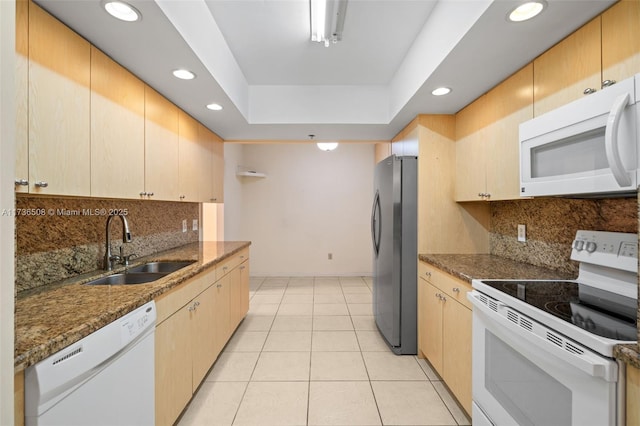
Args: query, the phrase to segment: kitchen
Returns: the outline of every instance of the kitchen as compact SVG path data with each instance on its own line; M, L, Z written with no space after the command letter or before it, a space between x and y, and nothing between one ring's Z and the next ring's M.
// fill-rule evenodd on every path
M637 220L635 200L626 199L600 200L517 200L519 195L504 196L504 201L494 193L491 203L478 202L477 194L492 191L471 189L464 194L465 185L460 184L460 179L456 180L454 189L453 180L440 176L451 176L451 170L466 170L463 157L454 152L452 143L447 145L445 141L460 143L464 137L479 137L472 127L466 130L457 128L452 118L422 116L395 139L394 152L402 152L406 147L408 151L418 141L420 151L419 158L429 172L434 174L433 180L440 179L442 183L437 190L428 190L421 194L423 202L438 206L442 210L426 213L434 216L423 222L430 225L419 229L422 242L419 253L477 253L488 252L509 257L517 256L517 260L537 261L543 265L575 272L575 267L568 263L565 246L573 239L573 231L579 227L586 229L605 229L630 232L634 232ZM264 171L268 178L254 182L252 177L242 177L246 182L242 183L243 191L252 192L260 185L270 184L275 181L277 169L272 169L266 161L261 163L256 160L264 157L258 153L252 157L255 148L247 145L232 148L239 158L236 164L226 165L225 186L228 181L228 173L233 177L237 171L237 166L246 165L258 171ZM527 235L530 241L535 241L534 254L522 252L515 239L515 224L527 223ZM511 93L504 86L500 86L458 114L471 114L473 109L481 110L487 106L486 102L495 102L505 97L499 93L501 89ZM423 137L431 138L427 140L442 142L437 147L442 152L434 152L434 157L429 156L429 151L421 151L437 144L423 144ZM291 273L294 271L270 271L265 268L268 261L264 260L256 274L272 274ZM510 84L520 84L517 78L528 80L526 73L531 73L532 69L525 69L513 79L509 79ZM256 239L251 235L253 255L270 235L265 235L264 240ZM616 211L622 211L623 223L616 223L613 218ZM260 207L251 204L251 200L257 195L257 191L242 200L249 200L247 207L253 208ZM577 224L571 226L572 232L566 231L568 218L573 218ZM233 203L234 199L225 192L225 205ZM199 214L177 212L184 215L191 214L195 217L187 216L190 224ZM357 273L367 272L366 265L350 272ZM351 149L369 151L369 155L373 156L373 147ZM134 216L139 218L146 214L143 207ZM487 179L491 170L500 166L487 166ZM322 248L323 259L331 248ZM6 292L12 297L14 290L12 285ZM456 202L446 195L456 193ZM195 238L194 231L190 231L187 238ZM471 177L470 181L484 181L484 177L480 179ZM266 258L261 252L255 261ZM384 146L379 145L377 150L385 150ZM139 222L135 225L139 229L143 226ZM8 235L13 235L13 230L7 230ZM478 154L472 154L473 158L478 159ZM7 298L3 297L3 303L8 303ZM159 219L158 229L163 226ZM149 236L158 231L149 231ZM122 207L118 205L106 205L114 207ZM102 230L93 232L103 234ZM367 250L370 243L366 240ZM487 117L489 121L496 117ZM231 144L225 144L225 150ZM300 166L304 168L304 163L300 162ZM554 255L549 255L549 251L553 251ZM6 308L3 304L3 316ZM636 64L635 73L639 69ZM146 234L140 230L138 234ZM136 247L135 253L141 249ZM299 274L306 273L302 269ZM546 222L537 217L545 218ZM336 256L337 261L342 256ZM518 185L516 172L516 186ZM25 253L18 251L19 255Z

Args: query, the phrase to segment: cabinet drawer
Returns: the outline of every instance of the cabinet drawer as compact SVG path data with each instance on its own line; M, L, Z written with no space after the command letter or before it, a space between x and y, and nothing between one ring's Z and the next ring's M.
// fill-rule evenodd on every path
M193 277L166 293L155 299L157 315L157 324L159 324L181 308L215 282L215 269L210 269L199 274Z
M428 282L432 282L433 270L434 272L435 268L426 262L420 261L418 267L418 276Z
M245 248L231 257L219 263L216 267L216 279L218 280L249 258L249 249Z
M454 277L447 273L425 262L420 261L418 270L420 278L421 278L432 284L448 296L456 300L468 308L472 310L472 305L467 299L466 295L472 288L470 284L464 281Z

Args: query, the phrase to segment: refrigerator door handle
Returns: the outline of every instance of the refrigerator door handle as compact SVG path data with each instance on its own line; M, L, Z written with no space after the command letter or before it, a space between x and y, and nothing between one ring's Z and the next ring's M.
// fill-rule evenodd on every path
M381 236L381 217L380 198L379 193L380 192L376 191L373 207L372 209L371 224L372 241L373 243L375 255L378 256L379 252Z

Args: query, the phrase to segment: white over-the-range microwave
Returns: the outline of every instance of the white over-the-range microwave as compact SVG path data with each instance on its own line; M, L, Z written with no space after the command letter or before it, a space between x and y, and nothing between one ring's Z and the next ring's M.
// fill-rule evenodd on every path
M636 193L640 178L640 73L632 78L622 81L521 124L519 129L520 149L520 178L521 196L574 196L578 197L611 196L623 196Z

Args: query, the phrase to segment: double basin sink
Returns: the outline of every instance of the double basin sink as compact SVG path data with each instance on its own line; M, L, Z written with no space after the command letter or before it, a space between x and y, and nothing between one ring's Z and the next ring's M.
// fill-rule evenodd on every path
M155 281L194 263L194 261L162 261L158 262L151 262L128 269L126 272L113 274L108 276L96 279L85 284L90 285L128 285L148 283Z

